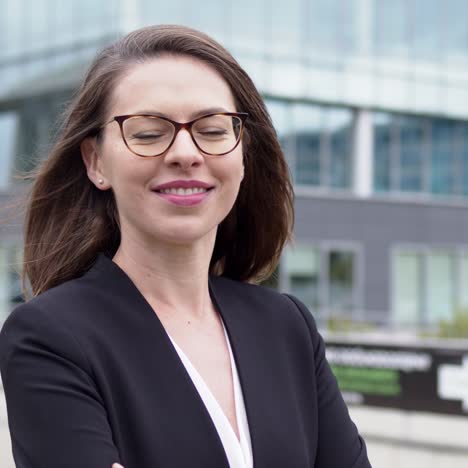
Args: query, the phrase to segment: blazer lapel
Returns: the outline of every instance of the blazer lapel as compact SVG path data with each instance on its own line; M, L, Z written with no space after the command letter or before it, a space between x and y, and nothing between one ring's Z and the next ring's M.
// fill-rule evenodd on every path
M254 467L273 466L275 461L275 449L279 450L285 435L277 430L288 425L287 414L278 410L278 403L282 401L285 390L284 375L278 374L276 365L277 353L274 335L261 310L267 308L268 304L259 303L254 294L246 298L244 286L223 278L210 275L209 280L210 296L222 318L229 337L241 384L252 445ZM155 312L125 272L107 256L100 255L93 269L95 271L105 271L104 275L99 274L95 277L118 293L121 308L128 316L128 310L138 311L140 326L151 332L141 334L149 337L148 342L140 343L141 347L148 350L148 358L158 362L172 394L171 401L175 398L180 406L177 412L185 415L183 424L176 420L179 435L187 441L186 450L193 453L195 459L199 447L205 447L210 454L210 462L204 467L228 468L228 461L220 439L208 411ZM167 421L171 420L171 406L167 411Z
M228 468L229 464L225 451L214 424L193 382L180 359L157 315L132 281L119 266L106 256L100 255L95 265L88 275L95 275L94 281L101 281L104 287L112 288L112 296L119 304L116 310L120 311L130 330L139 336L138 350L143 350L138 376L148 372L158 384L157 388L148 390L154 392L153 399L158 406L158 413L166 427L166 434L173 434L171 443L176 446L180 440L179 450L171 455L171 466L187 466L190 459L190 466L208 468Z
M251 303L231 288L232 283L222 278L210 276L210 293L213 301L224 321L228 334L237 368L242 389L251 439L254 462L254 466L271 466L271 454L274 450L272 443L275 439L272 424L275 419L273 401L270 397L273 389L278 387L274 374L270 372L272 361L275 357L271 355L271 336L261 319L262 314L257 314Z

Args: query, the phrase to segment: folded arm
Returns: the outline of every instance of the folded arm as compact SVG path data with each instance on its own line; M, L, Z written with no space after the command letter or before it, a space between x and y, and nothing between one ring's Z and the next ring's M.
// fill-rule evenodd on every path
M315 461L315 468L371 468L367 455L365 444L351 418L338 386L336 379L325 357L325 344L317 329L313 316L304 304L292 295L284 294L291 299L302 314L309 329L314 349L315 370L318 400L318 418L319 422L318 433L318 446L317 457Z
M114 462L120 461L119 453L114 443L105 407L92 377L92 372L84 354L76 340L66 328L55 320L50 319L45 312L29 304L24 304L15 309L6 321L0 334L0 368L5 394L13 454L17 468L110 468Z

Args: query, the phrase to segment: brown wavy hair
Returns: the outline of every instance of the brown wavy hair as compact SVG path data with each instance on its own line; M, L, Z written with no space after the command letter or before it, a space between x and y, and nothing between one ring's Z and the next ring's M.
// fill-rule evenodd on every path
M277 265L284 244L290 239L294 220L294 197L289 171L272 122L261 96L250 78L228 51L207 35L191 28L175 25L157 25L136 30L100 51L94 59L83 80L61 119L61 125L48 156L31 177L33 181L26 208L23 281L23 290L29 281L34 296L68 280L81 276L91 267L100 251L112 257L121 243L117 208L112 190L100 191L89 180L81 157L80 144L88 136L98 134L98 129L105 121L112 91L123 74L134 64L141 63L164 54L188 56L203 61L219 73L228 84L233 94L237 110L249 113L243 138L245 174L236 202L228 215L219 226L210 265L210 273L244 281L256 282L269 277Z

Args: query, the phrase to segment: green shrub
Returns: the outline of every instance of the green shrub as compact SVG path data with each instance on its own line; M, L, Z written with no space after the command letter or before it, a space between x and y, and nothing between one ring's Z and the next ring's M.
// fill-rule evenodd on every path
M375 327L371 323L359 321L353 321L352 319L341 317L332 317L327 320L327 329L329 332L342 333L362 332L367 331L372 331Z
M456 310L451 320L441 320L438 325L438 329L435 335L442 338L468 338L468 309L459 309L461 310Z

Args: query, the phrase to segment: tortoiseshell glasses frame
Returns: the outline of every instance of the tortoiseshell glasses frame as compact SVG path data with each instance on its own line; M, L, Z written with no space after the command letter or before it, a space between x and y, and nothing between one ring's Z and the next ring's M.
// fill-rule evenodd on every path
M186 129L189 133L194 144L202 153L211 156L221 156L232 152L238 145L241 140L245 126L245 122L249 114L244 112L217 112L203 115L188 122L178 122L163 116L152 114L132 114L115 116L110 120L101 126L100 129L115 121L118 123L120 129L120 133L125 145L131 152L137 156L145 158L153 157L157 157L165 153L172 145L181 129ZM124 124L128 119L141 118L139 117L160 119L170 123L174 128L174 132L170 142L167 145L163 151L153 155L146 155L140 154L133 149L132 149L125 136ZM220 153L211 153L201 148L192 132L193 125L202 119L214 116L229 116L238 118L240 123L240 128L236 137L235 144L227 151Z

